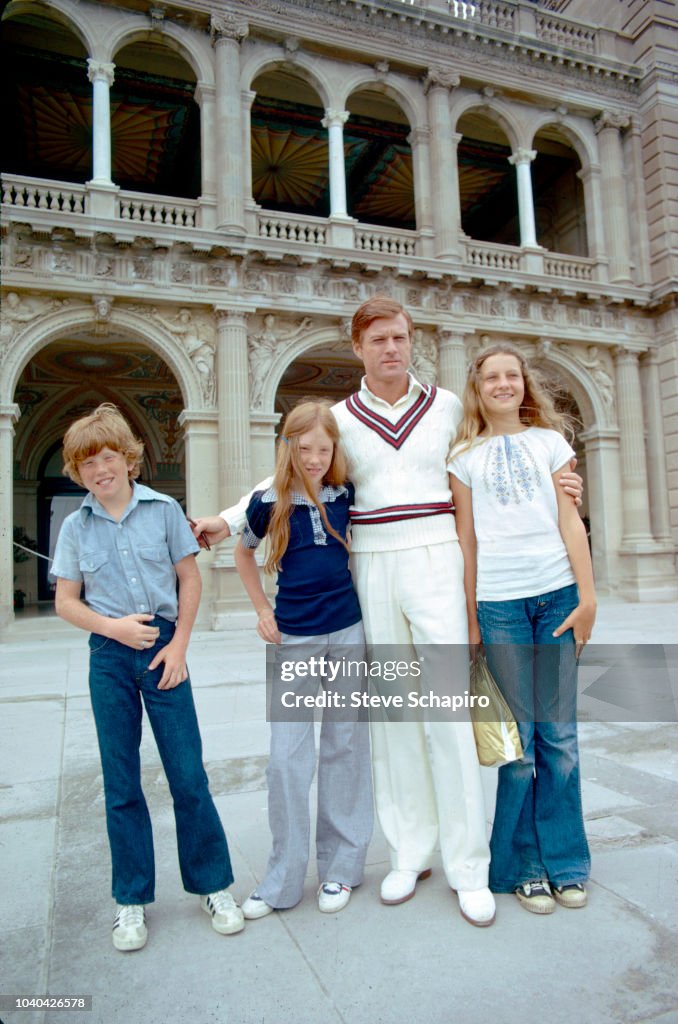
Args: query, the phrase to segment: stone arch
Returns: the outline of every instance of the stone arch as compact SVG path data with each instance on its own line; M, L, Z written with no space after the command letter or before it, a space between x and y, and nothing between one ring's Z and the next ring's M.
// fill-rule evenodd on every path
M573 117L554 117L553 112L545 112L530 122L530 129L531 135L528 145L531 146L536 136L545 128L552 127L567 140L572 147L579 159L583 170L587 170L593 165L597 164L597 149L592 127L590 133L583 131Z
M277 55L272 52L262 53L257 50L250 53L242 62L241 81L241 87L245 90L252 90L252 84L260 75L268 73L283 72L297 77L310 87L314 89L320 98L322 105L325 109L332 105L332 91L329 83L319 71L319 67L302 53L296 54L293 61L286 57Z
M613 409L605 403L601 390L589 371L579 363L570 352L555 344L542 343L534 345L521 345L527 355L538 366L554 370L563 381L575 400L584 419L584 430L597 429L616 426Z
M10 0L2 16L3 21L15 20L24 14L36 15L42 18L54 21L71 31L79 40L87 52L91 57L96 52L97 46L96 33L92 31L89 19L81 7L67 0L51 0L49 6L30 0Z
M491 101L483 100L474 94L462 96L458 99L453 95L451 114L454 132L458 132L458 122L466 114L473 111L490 121L498 125L505 134L513 151L520 146L525 130L509 105L495 99Z
M208 85L213 85L215 80L213 62L208 47L197 42L179 27L169 23L163 25L160 32L146 28L139 28L135 25L127 24L122 25L108 38L110 60L115 63L115 57L120 50L137 42L146 42L150 40L160 46L165 45L183 58L192 70L198 82Z
M275 398L284 372L297 358L310 350L334 343L344 338L343 327L339 323L333 326L327 325L310 329L297 339L293 341L276 355L270 365L262 393L262 413L273 414L275 410ZM346 346L348 352L351 348L350 341L346 337Z
M419 95L412 90L408 94L406 81L400 81L398 76L388 74L383 78L374 72L361 68L355 71L341 81L341 96L337 99L341 106L345 107L353 94L362 91L372 91L381 93L387 96L400 107L407 118L412 129L426 122L426 113L422 94L421 102L417 102Z
M0 387L0 404L11 404L22 371L33 355L65 332L86 329L95 329L96 323L92 308L84 306L79 308L64 304L56 311L40 315L13 338L11 349L3 368L2 383ZM166 329L150 320L145 320L140 324L138 314L122 309L113 309L108 323L111 329L117 328L128 332L131 337L146 345L161 356L173 373L180 388L185 407L191 409L199 409L204 405L197 376L189 357Z

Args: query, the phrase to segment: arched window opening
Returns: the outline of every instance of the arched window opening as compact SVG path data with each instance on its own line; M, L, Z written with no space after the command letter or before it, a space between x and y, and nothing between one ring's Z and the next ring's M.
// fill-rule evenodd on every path
M329 165L327 131L321 126L325 114L320 98L314 89L297 76L281 71L261 73L251 86L256 93L251 112L252 194L255 201L265 209L296 214L327 217L330 211L329 184Z
M2 24L2 83L4 136L7 143L3 148L2 170L10 174L82 184L92 176L91 140L92 132L92 88L87 75L87 53L76 35L58 22L41 16L23 14L16 18L10 18Z
M578 155L555 127L541 130L535 138L533 147L538 153L532 165L532 175L536 225L538 243L548 250L563 254L586 257L588 253L583 185L578 175L581 165Z
M123 47L115 56L115 78L111 90L111 124L112 178L122 189L187 198L197 198L201 192L200 133L200 110L194 99L196 80L192 69L182 57L166 46L146 41Z
M388 227L412 230L416 228L412 154L408 139L410 124L398 104L388 96L374 90L362 90L351 97L347 105L350 116L344 127L344 146L347 182L348 213L361 222Z
M520 245L520 235L515 168L508 163L512 152L507 136L497 123L478 111L470 111L461 116L456 129L462 136L458 145L458 170L462 227L466 235L476 240L516 246Z

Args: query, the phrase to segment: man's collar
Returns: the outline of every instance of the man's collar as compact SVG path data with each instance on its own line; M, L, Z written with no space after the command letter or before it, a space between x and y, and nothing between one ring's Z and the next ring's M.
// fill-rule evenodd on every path
M369 396L372 401L383 404L389 408L393 408L410 399L414 393L423 391L423 387L410 371L407 372L408 382L408 387L407 392L392 404L387 401L374 394L367 385L367 377L363 376L361 380L361 392L365 392Z

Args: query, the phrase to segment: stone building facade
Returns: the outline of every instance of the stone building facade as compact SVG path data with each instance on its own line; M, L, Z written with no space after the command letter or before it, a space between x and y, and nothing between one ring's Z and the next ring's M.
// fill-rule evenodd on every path
M563 400L579 421L578 444L598 587L634 600L666 600L678 597L675 556L678 537L678 280L676 0L597 0L594 19L586 0L421 0L179 0L155 5L134 0L11 0L3 12L3 63L11 145L4 150L2 180L2 309L0 351L0 623L12 623L14 590L47 600L50 587L36 560L13 562L12 524L19 526L47 553L60 517L78 498L60 476L59 441L69 421L104 400L117 401L147 445L143 478L178 497L193 516L227 506L272 468L276 423L301 394L341 397L357 385L360 368L351 354L347 326L357 303L379 291L406 303L416 324L413 364L421 376L460 393L470 355L490 340L510 338L562 388ZM243 606L230 547L200 556L205 588L201 624L223 627Z

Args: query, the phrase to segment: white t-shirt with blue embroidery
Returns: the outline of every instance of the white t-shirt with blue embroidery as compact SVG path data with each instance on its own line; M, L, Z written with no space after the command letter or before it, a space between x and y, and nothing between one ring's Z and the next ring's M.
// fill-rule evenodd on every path
M520 433L481 438L459 455L451 454L448 470L472 491L473 517L478 546L477 600L506 600L535 596L562 588L575 582L568 555L558 527L557 500L552 475L568 463L575 452L558 431L531 426Z

